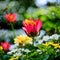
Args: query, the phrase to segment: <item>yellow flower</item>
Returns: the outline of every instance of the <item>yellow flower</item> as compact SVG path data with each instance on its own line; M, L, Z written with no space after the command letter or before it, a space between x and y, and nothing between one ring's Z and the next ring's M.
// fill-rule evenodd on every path
M53 42L48 42L49 45L53 44Z
M46 43L42 45L47 46L48 46L54 43L52 42L46 42Z
M55 48L60 48L60 45L56 43L50 42L49 42L42 45L47 46L51 45Z
M60 45L55 43L56 44L52 44L52 46L54 46L56 48L60 48Z
M57 47L60 48L60 45Z
M9 60L14 60L14 58L10 58Z
M18 56L16 57L12 57L8 60L18 60L19 57Z
M21 36L17 36L14 40L15 43L20 44L18 43L24 44L22 43L26 44L29 44L32 40L32 38L27 36L26 34L26 36L20 35Z
M0 50L3 50L2 46L0 46Z
M42 45L47 46L50 44L46 43Z

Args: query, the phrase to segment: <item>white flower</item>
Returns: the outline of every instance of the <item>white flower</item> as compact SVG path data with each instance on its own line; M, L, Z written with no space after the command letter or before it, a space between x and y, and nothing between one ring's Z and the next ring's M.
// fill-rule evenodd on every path
M38 49L35 51L40 52L42 51Z
M55 1L57 0L48 0L48 2L53 3L57 2Z
M10 52L15 53L19 50L18 49L14 49Z
M56 34L55 34L49 37L51 38L49 39L53 39L58 40L60 36L60 35Z
M37 43L35 41L34 44L35 48L37 45Z
M40 36L43 36L46 32L43 30L40 31Z
M13 55L20 56L23 54L21 52L18 52Z
M27 53L31 52L29 49L26 49L23 51Z
M11 52L6 53L10 55L13 53Z
M23 55L22 54L21 52L16 52L18 53L13 54L14 57L19 56Z
M24 48L22 48L21 51L24 51Z
M43 40L38 40L38 44L42 44Z
M25 44L22 45L25 46Z
M44 36L42 40L47 41L51 38L47 35L45 36Z
M42 51L38 49L36 51L40 54L42 54Z
M35 0L35 3L38 7L46 5L48 1L46 0Z
M9 49L10 50L12 50L18 47L20 45L17 44L13 44L15 45L11 45Z
M30 42L30 44L33 44L33 42Z
M58 49L57 48L56 52L59 52L60 50Z
M43 36L44 36L46 32L43 30L42 30L38 33L40 33L40 35L35 37L36 41L37 40Z

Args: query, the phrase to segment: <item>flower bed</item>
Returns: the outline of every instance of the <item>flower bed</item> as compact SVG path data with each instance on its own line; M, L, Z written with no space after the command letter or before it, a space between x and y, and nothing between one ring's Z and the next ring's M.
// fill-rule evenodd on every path
M1 41L0 44L0 60L58 60L56 59L60 60L60 34L57 34L49 35L43 30L41 30L42 24L42 22L38 19L32 20L34 19L28 19L30 20L27 19L23 20L22 24L23 22L23 26L22 29L26 32L25 36L24 34L16 36L16 35L14 37L14 41L12 38L11 41L13 40L13 43L5 41ZM14 34L13 32L13 36L15 34L16 34L15 31L16 30L13 30ZM12 24L14 23L10 22L9 21L9 25L11 23Z

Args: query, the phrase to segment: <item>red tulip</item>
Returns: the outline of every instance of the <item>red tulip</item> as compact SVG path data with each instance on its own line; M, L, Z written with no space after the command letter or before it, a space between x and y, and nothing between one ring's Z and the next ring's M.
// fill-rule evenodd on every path
M26 35L33 36L37 35L37 34L41 28L42 26L42 21L41 23L40 19L34 20L30 19L30 20L25 19L23 22L23 26L25 26L21 28L28 34Z
M8 22L15 22L16 20L16 14L12 13L8 13L10 14L6 14L5 17Z
M2 48L6 51L8 51L10 47L10 43L6 42L2 42L1 44Z

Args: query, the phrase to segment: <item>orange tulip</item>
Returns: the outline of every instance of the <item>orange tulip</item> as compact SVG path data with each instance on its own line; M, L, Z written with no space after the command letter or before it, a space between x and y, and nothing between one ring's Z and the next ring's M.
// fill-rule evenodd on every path
M41 28L42 26L42 21L41 23L40 19L35 20L29 19L30 20L25 19L23 22L23 26L25 26L21 28L28 34L26 35L33 36L37 35L37 34Z
M16 20L16 14L12 13L8 13L10 14L6 14L5 17L8 22L15 22Z

